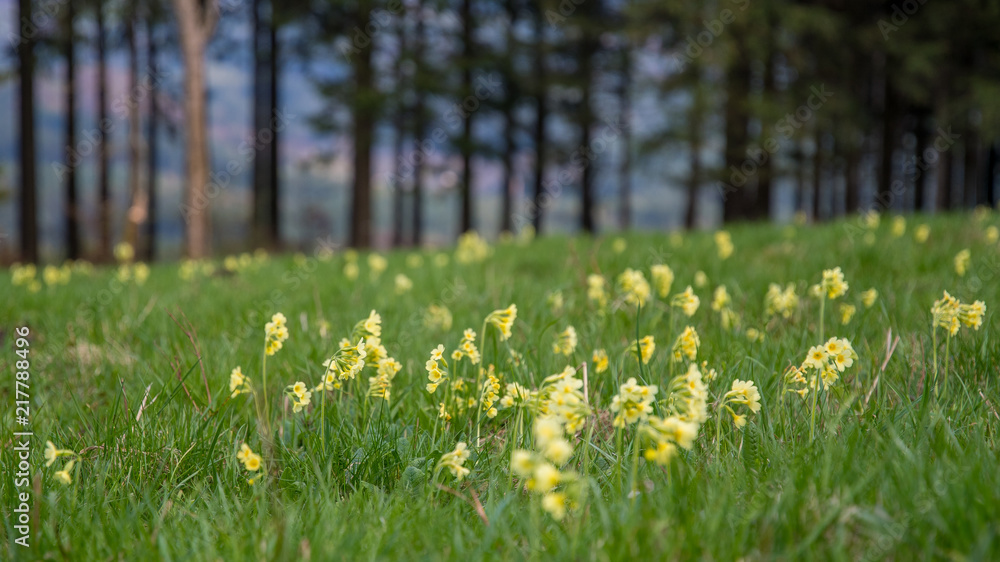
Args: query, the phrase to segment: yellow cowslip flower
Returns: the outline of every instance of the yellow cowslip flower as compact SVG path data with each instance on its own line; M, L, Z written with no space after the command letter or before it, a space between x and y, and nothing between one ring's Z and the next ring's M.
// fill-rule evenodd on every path
M873 230L877 229L880 224L880 214L874 210L870 210L862 213L861 218L866 228Z
M644 365L648 364L652 357L656 347L654 336L648 335L640 339L629 344L628 350L635 356L637 352L635 347L639 346L638 355Z
M304 409L310 404L311 400L312 393L310 390L306 390L301 396L296 396L293 400L293 413L298 413Z
M759 330L755 328L751 327L746 329L745 334L748 340L752 342L760 342L764 340L764 333Z
M603 309L607 304L607 294L605 289L607 282L603 276L596 274L590 274L587 278L587 294L588 300Z
M861 298L863 305L867 308L872 307L877 299L878 293L875 288L871 288L861 293Z
M147 264L140 262L134 266L134 279L138 285L143 285L148 278L150 273L150 269Z
M46 461L46 467L51 466L60 456L73 456L75 455L74 451L66 449L58 449L51 441L47 441L44 453L44 457Z
M557 465L561 466L565 464L573 454L573 447L565 438L561 437L551 440L541 447L543 455L548 459Z
M255 472L260 469L262 462L261 457L252 451L250 447L245 443L242 443L240 449L237 454L237 460L243 464L245 469L251 472Z
M958 331L960 327L959 315L961 308L961 304L959 300L954 298L946 291L944 291L944 296L940 299L934 302L931 309L933 327L941 327L947 330L950 335L955 335Z
M70 472L75 464L75 459L71 459L63 468L61 471L57 471L54 475L55 479L64 485L68 485L72 484L72 478Z
M485 323L490 324L497 328L500 332L500 341L506 341L512 336L512 328L517 316L517 308L516 304L510 304L507 308L495 310L486 317Z
M404 274L400 273L395 276L394 282L396 294L401 295L406 293L413 289L413 283L411 279Z
M426 310L424 318L424 325L429 329L442 332L450 330L452 325L452 315L449 309L443 305L431 304Z
M639 271L628 268L618 276L618 283L619 287L624 294L624 299L626 303L632 306L644 306L651 293L651 288L641 271Z
M686 316L690 317L694 315L700 305L700 298L694 294L692 287L688 286L684 292L674 295L671 304L672 306L679 307Z
M711 304L712 311L720 312L731 304L731 299L725 286L726 285L720 285L715 290L713 294L713 300Z
M347 262L343 269L343 273L345 277L349 280L353 281L357 279L359 275L360 271L358 264L355 262Z
M694 279L694 286L700 288L705 287L708 283L708 278L704 271L699 270L695 272Z
M455 361L459 361L464 357L468 357L472 365L478 364L481 359L480 353L475 343L477 338L477 334L473 329L469 328L463 332L463 339L458 346L452 353L452 357Z
M891 231L891 235L895 238L901 237L905 234L906 228L906 221L904 217L900 216L894 216L892 222Z
M624 252L627 248L627 243L625 239L619 237L613 240L612 245L612 249L616 254L620 254Z
M655 448L647 448L644 453L644 457L647 461L654 462L660 465L665 466L669 464L672 459L676 454L677 448L674 444L664 440L656 442Z
M134 257L134 249L128 242L119 242L114 248L113 252L117 261L122 262L131 262Z
M429 393L433 394L441 383L448 378L447 373L447 362L443 359L444 346L440 344L431 351L430 358L424 365L428 373L428 379L430 382L426 385L426 389Z
M408 255L406 259L406 263L409 268L414 269L419 268L423 266L423 258L419 253L413 253Z
M847 291L849 286L845 279L840 267L839 266L832 269L828 269L823 271L820 287L821 294L826 298L832 300L844 295Z
M954 265L956 273L960 276L964 276L966 274L971 257L970 249L963 249L954 257Z
M675 278L674 273L668 265L661 264L651 266L651 276L653 283L660 298L665 298L669 295L673 282Z
M438 417L446 421L450 421L452 418L451 414L447 412L445 402L440 402L438 409Z
M500 380L494 373L494 366L490 365L488 370L480 369L480 374L486 374L486 378L480 390L481 404L482 411L486 412L489 418L494 418L497 414L497 410L493 405L499 400L500 386Z
M794 284L788 284L784 290L777 284L771 283L765 297L765 312L768 317L779 315L786 319L790 318L798 307L799 303L799 299Z
M1000 229L994 225L990 225L985 231L985 238L989 244L995 244L1000 238Z
M474 231L470 231L459 236L455 252L455 258L458 263L465 264L479 263L485 261L490 255L492 251L488 243Z
M242 372L240 366L238 366L231 371L229 388L231 392L231 397L234 398L238 395L244 393L250 393L251 391L248 380Z
M593 352L592 359L595 373L599 374L608 370L609 364L609 359L605 350L603 349L598 349Z
M28 285L35 280L37 270L35 265L31 264L22 265L18 264L14 264L11 269L12 275L12 282L14 286L24 285Z
M925 224L921 224L915 229L914 234L914 238L917 243L921 244L925 243L928 239L931 231L929 226Z
M371 278L376 279L384 272L388 265L386 258L374 252L367 257L367 261L370 271Z
M731 256L734 250L734 248L730 234L724 230L720 230L715 233L714 238L717 247L718 255L721 260L725 260Z
M854 305L845 303L841 303L840 307L840 311L841 321L842 325L847 325L851 320L856 311L856 307Z
M700 339L696 330L691 326L687 326L677 338L672 349L672 357L674 362L678 362L685 358L692 362L696 359L698 349L700 345Z
M527 489L544 494L559 485L561 475L559 471L555 466L546 462L542 462L535 467L532 476L527 483Z
M470 469L463 466L466 460L470 457L470 453L465 442L459 442L454 450L443 455L437 464L436 470L443 468L448 468L457 481L461 481L470 473Z
M567 498L565 493L559 492L549 492L544 495L542 499L542 508L556 520L558 521L564 518L566 514Z
M265 351L268 356L273 355L282 348L283 342L287 340L289 336L289 332L286 324L287 320L285 316L280 312L273 315L271 321L265 325Z
M962 324L968 327L972 327L976 332L981 327L986 310L986 306L984 301L978 300L971 304L962 304L959 306L958 317Z
M562 311L564 304L564 298L561 290L549 292L546 298L547 304L554 315L558 314Z
M631 377L621 386L618 393L613 398L610 410L617 414L613 422L616 427L623 427L641 421L645 421L652 412L652 404L658 391L658 385L638 385L635 378Z
M744 381L737 379L733 381L731 389L723 397L731 403L746 404L752 413L758 413L760 409L760 395L758 390L752 380Z
M568 356L574 352L577 345L577 334L575 328L572 326L567 326L567 328L556 335L556 341L553 345L553 352Z

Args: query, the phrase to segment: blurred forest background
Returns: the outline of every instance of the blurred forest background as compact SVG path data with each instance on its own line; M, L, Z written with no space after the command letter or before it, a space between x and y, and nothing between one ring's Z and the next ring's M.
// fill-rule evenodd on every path
M109 261L116 242L129 241L146 261L255 249L307 249L326 237L356 247L448 244L471 229L489 238L533 228L537 233L709 227L743 220L825 220L862 210L932 212L995 204L1000 116L1000 2L983 0L633 0L0 0L0 261L75 260Z

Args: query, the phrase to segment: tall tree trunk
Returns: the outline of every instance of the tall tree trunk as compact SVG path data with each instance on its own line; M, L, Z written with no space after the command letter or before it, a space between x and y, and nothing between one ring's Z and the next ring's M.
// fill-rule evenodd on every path
M534 80L536 111L533 135L535 150L533 209L532 217L534 229L537 235L542 233L544 204L544 178L547 155L547 142L546 127L548 116L548 102L547 97L548 91L546 78L547 74L546 60L547 52L544 35L546 30L542 8L540 5L534 15L534 29L536 42L534 52Z
M172 0L178 27L184 70L184 105L186 138L185 151L186 173L185 181L187 185L183 210L185 222L185 250L188 257L195 259L207 257L210 252L210 199L207 192L209 180L208 138L206 116L205 62L204 57L208 41L213 33L219 14L217 0Z
M407 109L406 104L403 100L408 90L403 69L404 57L408 56L408 49L405 16L396 19L397 36L399 43L399 52L394 62L393 71L395 78L398 103L394 117L395 137L393 151L393 171L391 177L391 188L393 212L392 225L393 232L392 245L397 248L404 244L404 185L402 173L407 131Z
M939 153L938 165L936 172L936 181L937 187L936 191L937 207L938 211L946 211L952 208L952 150L946 150Z
M771 159L774 155L767 151L762 142L758 147L763 160L759 167L755 204L752 213L752 218L768 220L770 216L774 165ZM773 46L769 45L767 57L764 62L764 85L763 94L765 100L771 100L777 96L776 78L777 62L772 52ZM761 140L765 140L767 134L766 129L761 129ZM777 28L776 24L773 28Z
M928 164L924 158L924 153L926 149L929 135L927 124L927 113L922 109L915 111L915 126L914 130L915 140L914 159L912 175L913 194L914 192L913 203L915 212L924 212L926 184L923 169Z
M36 181L36 160L34 126L34 38L32 34L23 34L18 48L19 68L20 110L19 114L20 144L20 231L21 259L28 263L37 263L39 258L38 247ZM19 0L19 18L15 21L32 21L33 16L31 0Z
M416 0L415 5L416 22L415 26L413 55L415 63L414 105L412 109L413 119L414 151L412 219L412 244L419 247L422 243L423 227L423 174L424 160L426 156L423 152L423 146L425 130L425 113L423 87L424 80L422 66L424 62L423 54L425 42L423 4L422 0Z
M158 131L159 114L157 104L157 88L158 80L151 80L148 103L147 128L147 176L146 174L148 208L145 238L145 260L151 262L156 259L157 217ZM157 47L155 35L155 27L152 14L147 14L147 63L151 72L158 72L157 61Z
M997 143L993 143L989 150L987 166L985 172L985 204L991 207L997 204L996 193L996 178L998 162L1000 159L1000 148Z
M269 170L268 187L270 208L268 213L267 236L272 246L277 247L281 245L280 216L280 138L282 126L277 125L272 128L272 140L269 146ZM278 116L279 48L277 38L279 5L276 1L271 0L271 12L268 29L270 61L269 70L269 115L276 123Z
M506 27L505 45L506 49L503 65L505 77L505 98L503 102L504 141L503 165L504 169L501 187L501 209L500 232L512 232L514 160L516 149L514 138L514 132L516 125L514 114L515 105L517 100L517 82L514 74L515 40L513 30L515 26L517 13L513 0L506 0L504 4L507 12L508 20Z
M860 191L859 172L861 152L852 138L841 139L840 144L846 145L847 153L845 159L845 214L849 214L856 213L860 207Z
M65 207L65 247L67 259L74 260L80 258L80 231L77 192L76 169L79 157L76 153L76 109L75 105L76 81L75 48L75 10L73 2L67 2L66 7L64 34L64 52L66 64L65 97L66 110L65 127L65 145L66 167L64 171Z
M979 202L980 173L978 132L976 130L975 126L970 124L964 137L963 152L963 172L964 194L964 204L969 208L974 208Z
M460 146L463 171L462 182L460 188L460 232L464 233L474 228L472 213L472 174L471 159L473 147L472 132L473 113L469 112L464 115L463 128ZM460 17L462 21L462 33L461 37L463 46L461 61L462 67L462 94L463 100L472 95L473 89L472 78L473 54L472 35L474 24L471 11L471 0L462 0L460 11ZM460 100L460 105L465 105Z
M749 115L748 100L751 75L751 64L745 39L745 31L739 26L732 29L735 44L734 57L727 74L726 90L727 94L724 110L725 120L725 170L722 176L729 182L724 182L728 187L724 190L723 219L726 222L747 218L749 208L753 201L751 187L754 179L743 172L742 167L747 158L747 148Z
M374 111L370 98L373 87L373 70L372 65L373 49L370 40L354 60L355 92L353 124L354 154L354 172L351 209L352 215L351 246L367 249L371 244L371 154L375 122ZM370 5L366 0L358 13L358 27L363 28L370 18Z
M796 212L805 215L807 211L806 204L806 195L808 188L808 182L806 162L806 155L802 140L797 140L794 154L795 164L795 175L796 183L794 208Z
M273 14L264 14L273 10L273 4L260 0L254 0L251 9L253 24L252 34L254 66L253 85L253 121L254 125L253 200L252 237L254 246L270 248L275 244L270 232L271 224L271 200L270 169L273 164L270 160L270 145L258 142L261 132L269 129L269 122L271 117L270 80L273 63L269 42L270 35L268 21L273 19Z
M582 164L581 177L581 229L587 233L593 233L595 229L593 186L594 156L591 151L593 119L591 104L594 56L597 49L596 39L591 36L591 31L585 30L581 42L580 65L580 78L582 82L579 115L579 126L581 130L581 138L579 150L582 154L576 156Z
M702 182L701 152L702 148L702 132L704 116L704 97L700 89L701 69L696 60L692 62L689 68L693 76L694 87L692 105L688 113L688 135L690 146L690 171L687 183L688 204L685 216L685 225L687 229L696 228L700 189Z
M112 210L111 190L109 180L109 161L110 139L104 138L98 147L98 160L97 164L98 186L99 244L98 255L100 260L106 262L111 260L112 256L111 216ZM98 0L96 7L98 72L97 83L98 123L105 123L107 118L107 80L106 57L106 34L104 14L104 4L103 0Z
M135 249L139 249L139 234L141 225L146 219L147 208L145 195L141 189L141 179L140 168L142 157L141 127L139 106L138 102L130 99L128 105L129 130L128 134L129 162L128 182L129 186L129 206L125 231L125 240ZM136 15L135 8L136 0L130 0L130 5L127 26L127 37L129 64L129 77L130 91L138 92L138 49L136 31Z
M892 199L891 188L893 173L893 155L896 145L896 112L897 100L888 75L888 71L883 73L884 87L882 105L881 141L879 147L879 154L880 158L878 184L874 201L875 208L883 212L890 210Z
M812 167L813 177L813 222L820 222L822 219L822 201L825 195L823 187L823 173L825 165L824 156L823 143L824 131L817 126L814 136L814 150Z
M621 104L620 113L622 136L621 140L622 152L622 159L619 170L619 221L621 229L626 230L631 227L631 175L632 171L631 120L631 97L632 75L631 44L627 40L622 47L621 58L621 69L622 73L618 95Z

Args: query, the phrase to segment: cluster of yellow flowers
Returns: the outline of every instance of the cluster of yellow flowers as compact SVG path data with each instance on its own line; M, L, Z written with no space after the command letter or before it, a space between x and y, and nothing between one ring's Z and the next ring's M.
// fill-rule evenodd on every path
M692 286L688 286L682 293L675 294L670 305L680 308L686 317L692 317L696 312L700 305L700 299L693 291Z
M871 288L861 293L861 298L863 305L867 308L871 308L877 300L878 296L878 292L875 288Z
M455 361L460 361L463 357L467 357L472 365L478 364L482 358L476 345L477 335L473 329L469 328L463 331L463 338L458 347L450 354Z
M784 290L777 284L771 283L765 296L765 314L769 317L780 316L785 319L790 318L795 312L799 305L799 298L794 284L788 284Z
M561 290L556 290L548 293L546 300L550 310L553 315L558 315L562 312L564 305L564 298Z
M361 337L357 344L351 344L350 340L342 339L339 344L339 348L333 356L323 362L325 369L323 377L320 383L316 388L317 391L325 390L329 391L342 388L342 380L353 380L366 366L367 351L365 339Z
M441 332L447 331L451 329L453 321L452 315L449 309L442 305L430 304L427 309L424 318L424 325L429 329Z
M850 368L858 357L850 342L843 338L831 337L826 343L812 346L809 350L801 366L790 369L786 379L786 383L798 384L803 386L793 389L787 389L788 392L795 392L805 397L810 388L817 389L818 380L822 381L822 389L825 390L838 381L841 373Z
M737 414L730 404L739 404L746 405L751 413L755 414L759 412L761 408L760 399L760 394L752 380L744 381L737 379L732 382L731 390L724 395L720 408L724 408L732 416L734 424L737 428L742 428L746 423L746 414Z
M734 248L730 234L726 231L722 230L715 233L714 238L717 247L718 255L721 260L725 260L732 255Z
M498 410L494 405L500 397L500 379L496 376L494 367L491 363L488 370L480 368L481 374L485 371L487 377L480 390L481 404L481 411L485 412L489 418L494 418L498 414Z
M201 261L189 259L183 259L178 269L178 276L184 281L191 281L198 275L209 277L215 273L215 265L209 261Z
M41 283L36 279L37 269L35 265L31 264L22 265L18 264L14 264L11 269L12 273L12 282L14 286L26 285L30 293L38 292L41 288Z
M287 340L289 336L289 332L286 323L286 317L281 313L277 313L272 316L272 320L265 325L265 352L268 356L272 356L283 347L283 342Z
M67 449L58 449L51 441L47 441L44 453L44 457L46 461L46 467L50 467L61 457L69 457L70 460L63 466L62 470L56 472L54 476L56 480L65 485L72 484L72 479L71 472L79 457L74 451Z
M587 278L587 296L589 301L597 306L602 311L606 307L608 298L606 289L607 281L604 277L598 274L590 274Z
M592 361L595 373L599 374L608 370L609 366L609 359L607 353L604 349L595 349L592 355Z
M565 437L564 427L557 418L549 416L541 416L535 420L533 427L534 442L536 451L531 451L520 449L514 451L511 460L511 471L522 479L527 490L542 495L542 507L553 519L560 520L565 516L567 509L575 505L583 489L576 485L580 480L575 472L561 469L573 455L573 447Z
M677 338L672 349L672 358L674 362L679 362L685 358L690 361L694 361L697 356L697 352L700 345L700 339L696 330L691 326L687 326Z
M628 351L639 358L644 366L651 360L656 347L654 336L648 335L640 339L629 344Z
M455 260L461 264L466 264L479 263L485 261L491 254L491 249L488 243L474 231L470 231L461 235L458 240L455 252Z
M231 371L229 388L231 393L231 398L234 398L239 395L245 393L249 394L253 392L249 379L243 374L240 366L237 366Z
M978 330L982 323L987 308L984 301L978 300L970 304L964 304L945 291L943 297L935 302L931 309L933 326L944 328L950 336L957 334L961 325Z
M568 356L574 352L578 342L577 334L575 328L572 326L566 326L568 327L556 335L556 340L553 346L553 352Z
M962 276L966 275L971 258L971 253L969 249L963 249L956 254L954 261L954 265L957 275Z
M259 471L262 466L262 459L259 455L252 451L250 447L244 442L237 453L237 459L244 467L246 471L253 473ZM256 478L251 478L248 483L253 484L256 480Z
M446 467L458 481L463 480L472 470L464 466L465 461L469 459L471 452L469 451L465 442L459 442L454 450L443 455L438 462L436 468L436 472Z
M505 309L495 310L486 317L485 323L492 325L500 331L500 337L501 341L506 341L512 336L512 328L517 316L517 308L516 304L511 304Z
M396 275L394 281L395 287L395 291L397 295L401 295L406 293L413 289L413 283L411 279L404 274L400 273Z
M297 380L297 382L286 387L286 393L292 401L294 413L298 413L307 407L311 403L312 391L302 382Z
M402 365L398 361L391 357L386 357L379 360L378 363L376 376L369 378L369 390L368 395L377 398L382 398L388 402L390 398L392 382L398 372L402 369Z
M506 384L504 397L500 399L499 403L501 408L507 409L516 406L523 406L527 405L529 401L535 398L534 393L516 382Z
M658 391L658 385L639 385L634 377L630 377L620 388L618 393L613 398L610 409L616 416L613 423L617 427L624 427L647 419L652 412L652 406Z
M625 303L634 306L644 306L651 293L651 289L649 283L641 271L627 268L618 276L618 285L624 296Z
M658 264L651 267L651 276L658 295L662 298L666 298L669 294L673 284L675 277L674 273L668 265L662 264Z
M821 283L811 286L811 292L814 296L832 300L836 299L846 294L849 286L845 279L840 267L839 266L832 269L823 270Z
M444 350L444 346L440 344L430 352L430 357L426 363L425 367L428 373L428 380L430 381L426 386L427 392L431 394L435 393L439 385L448 378L448 365L443 356Z
M562 372L545 378L540 389L532 397L536 399L532 405L537 405L537 413L548 416L557 421L564 427L567 433L574 433L582 428L591 409L583 392L583 381L575 377L576 371L573 367L568 366Z

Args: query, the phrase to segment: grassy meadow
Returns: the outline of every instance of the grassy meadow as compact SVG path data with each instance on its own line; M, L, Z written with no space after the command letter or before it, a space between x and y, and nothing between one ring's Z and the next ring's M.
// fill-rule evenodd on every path
M726 236L715 233L629 233L621 236L516 238L489 245L468 237L457 249L369 254L322 249L311 255L250 255L207 263L134 265L122 251L122 266L7 271L0 279L0 366L5 428L15 432L15 375L28 348L31 446L31 546L15 545L15 440L7 432L0 454L4 560L691 560L1000 560L1000 338L995 311L1000 302L1000 214L979 211L962 215L854 218L818 226L733 225Z

